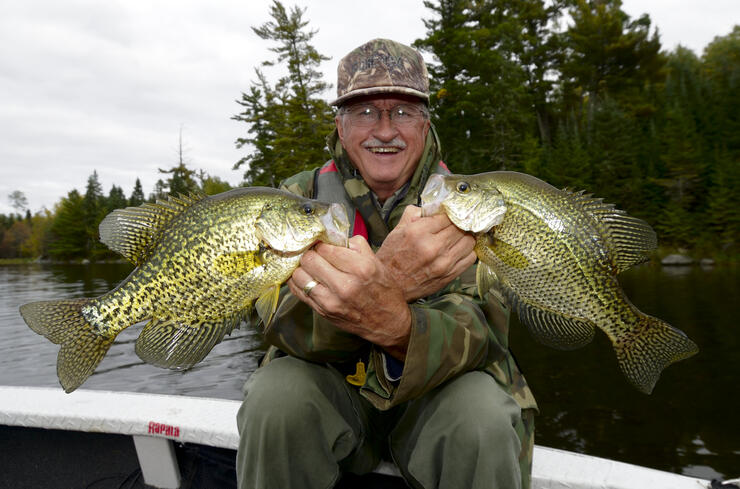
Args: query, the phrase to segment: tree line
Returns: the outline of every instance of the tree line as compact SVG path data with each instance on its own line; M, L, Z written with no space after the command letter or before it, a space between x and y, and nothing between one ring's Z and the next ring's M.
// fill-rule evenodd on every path
M620 0L427 0L426 36L413 45L433 57L430 67L432 121L440 134L444 159L454 172L467 174L499 170L523 171L541 178L557 187L587 191L650 223L658 232L660 244L736 260L740 223L740 25L726 35L716 37L700 56L681 46L669 52L662 50L658 33L647 14L633 19L622 10ZM253 29L262 38L273 42L277 59L265 61L262 66L285 65L288 73L272 86L260 68L255 70L256 79L238 101L243 110L233 118L248 125L247 134L237 143L252 150L234 168L245 165L244 180L253 185L274 185L288 175L321 164L328 157L323 136L332 130L333 113L321 97L327 88L317 70L324 57L310 44L316 32L308 29L304 8L287 9L277 0L271 6L273 20Z
M99 241L98 227L103 218L113 210L162 200L171 195L198 193L210 195L222 192L232 188L229 184L218 178L190 169L181 159L179 164L169 169L159 171L169 176L156 182L153 192L146 198L139 177L128 197L121 187L113 184L106 196L96 170L88 177L84 194L74 188L55 205L53 210L45 209L32 215L26 207L27 200L21 191L15 191L7 197L17 212L9 214L0 214L0 258L42 258L54 260L74 260L78 259L105 260L119 257Z
M425 37L414 42L415 47L430 55L431 118L441 137L443 157L453 172L466 174L505 169L530 173L560 188L587 191L650 223L657 231L661 245L710 253L720 259L737 261L740 228L740 29L737 25L728 35L716 36L700 56L683 46L666 53L648 15L633 19L621 9L621 0L426 0ZM317 32L308 28L305 8L288 8L274 0L270 9L272 20L252 29L261 38L270 43L276 56L255 69L255 79L237 101L240 111L231 118L247 125L236 145L247 152L233 167L243 172L243 185L277 186L287 176L322 164L328 157L325 138L333 128L334 111L324 99L330 86L318 67L326 59L311 43ZM0 257L18 256L62 258L107 257L109 253L97 240L97 225L105 214L118 206L134 205L144 198L135 188L128 198L114 185L105 197L94 172L83 195L73 189L51 212L0 216ZM229 188L227 183L187 168L180 157L179 165L164 171L169 177L156 183L151 199L198 189L210 194ZM270 84L266 71L278 66L283 75Z

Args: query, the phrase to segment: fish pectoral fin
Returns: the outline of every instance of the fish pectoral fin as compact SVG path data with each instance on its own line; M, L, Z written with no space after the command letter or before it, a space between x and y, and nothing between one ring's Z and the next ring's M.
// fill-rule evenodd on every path
M153 319L145 325L137 340L135 349L138 356L144 361L158 367L181 370L188 369L202 360L210 352L213 347L221 341L227 332L231 332L239 323L242 315L238 314L228 318L219 318L212 320L200 320L188 323L175 319Z
M529 304L523 301L510 291L506 290L510 300L520 320L529 330L533 337L539 342L550 347L561 350L573 350L584 346L591 342L595 333L595 325L590 321L584 319L572 317L564 314Z
M275 285L271 287L256 300L256 309L265 327L269 326L277 307L280 291L280 285Z
M530 263L526 256L513 246L494 236L489 241L487 245L491 252L495 254L501 261L510 267L518 269L526 268Z
M219 273L228 277L237 277L243 275L264 264L262 259L262 255L260 251L240 251L221 254L217 256L214 262L214 266Z

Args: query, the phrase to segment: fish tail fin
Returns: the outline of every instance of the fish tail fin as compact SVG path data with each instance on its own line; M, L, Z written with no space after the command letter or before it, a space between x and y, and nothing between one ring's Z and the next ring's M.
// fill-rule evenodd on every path
M631 383L639 390L647 394L651 393L660 376L662 370L671 364L690 357L698 352L698 346L680 330L657 318L639 312L633 327L627 329L613 340L620 368Z
M79 299L34 302L20 306L20 312L27 325L36 333L44 336L53 343L61 345L57 360L57 375L62 386L67 393L74 391L90 376L107 352L115 337L108 337L97 334L82 313L82 308L96 299L83 298Z

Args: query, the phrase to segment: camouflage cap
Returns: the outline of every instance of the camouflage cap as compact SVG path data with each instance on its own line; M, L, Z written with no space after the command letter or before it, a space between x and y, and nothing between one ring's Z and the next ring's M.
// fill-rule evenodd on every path
M330 104L337 106L352 98L360 96L381 93L409 94L420 98L427 103L429 99L429 85L427 68L420 53L411 47L386 39L374 39L353 50L341 60L338 66L337 99Z

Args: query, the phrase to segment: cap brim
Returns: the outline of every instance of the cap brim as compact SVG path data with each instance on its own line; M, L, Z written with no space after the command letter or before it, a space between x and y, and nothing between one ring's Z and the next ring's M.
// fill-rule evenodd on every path
M411 95L422 99L425 103L429 103L429 94L420 91L412 88L395 86L383 86L379 87L372 87L354 90L345 94L331 102L330 105L334 106L338 106L351 99L362 96L377 94L398 94Z

